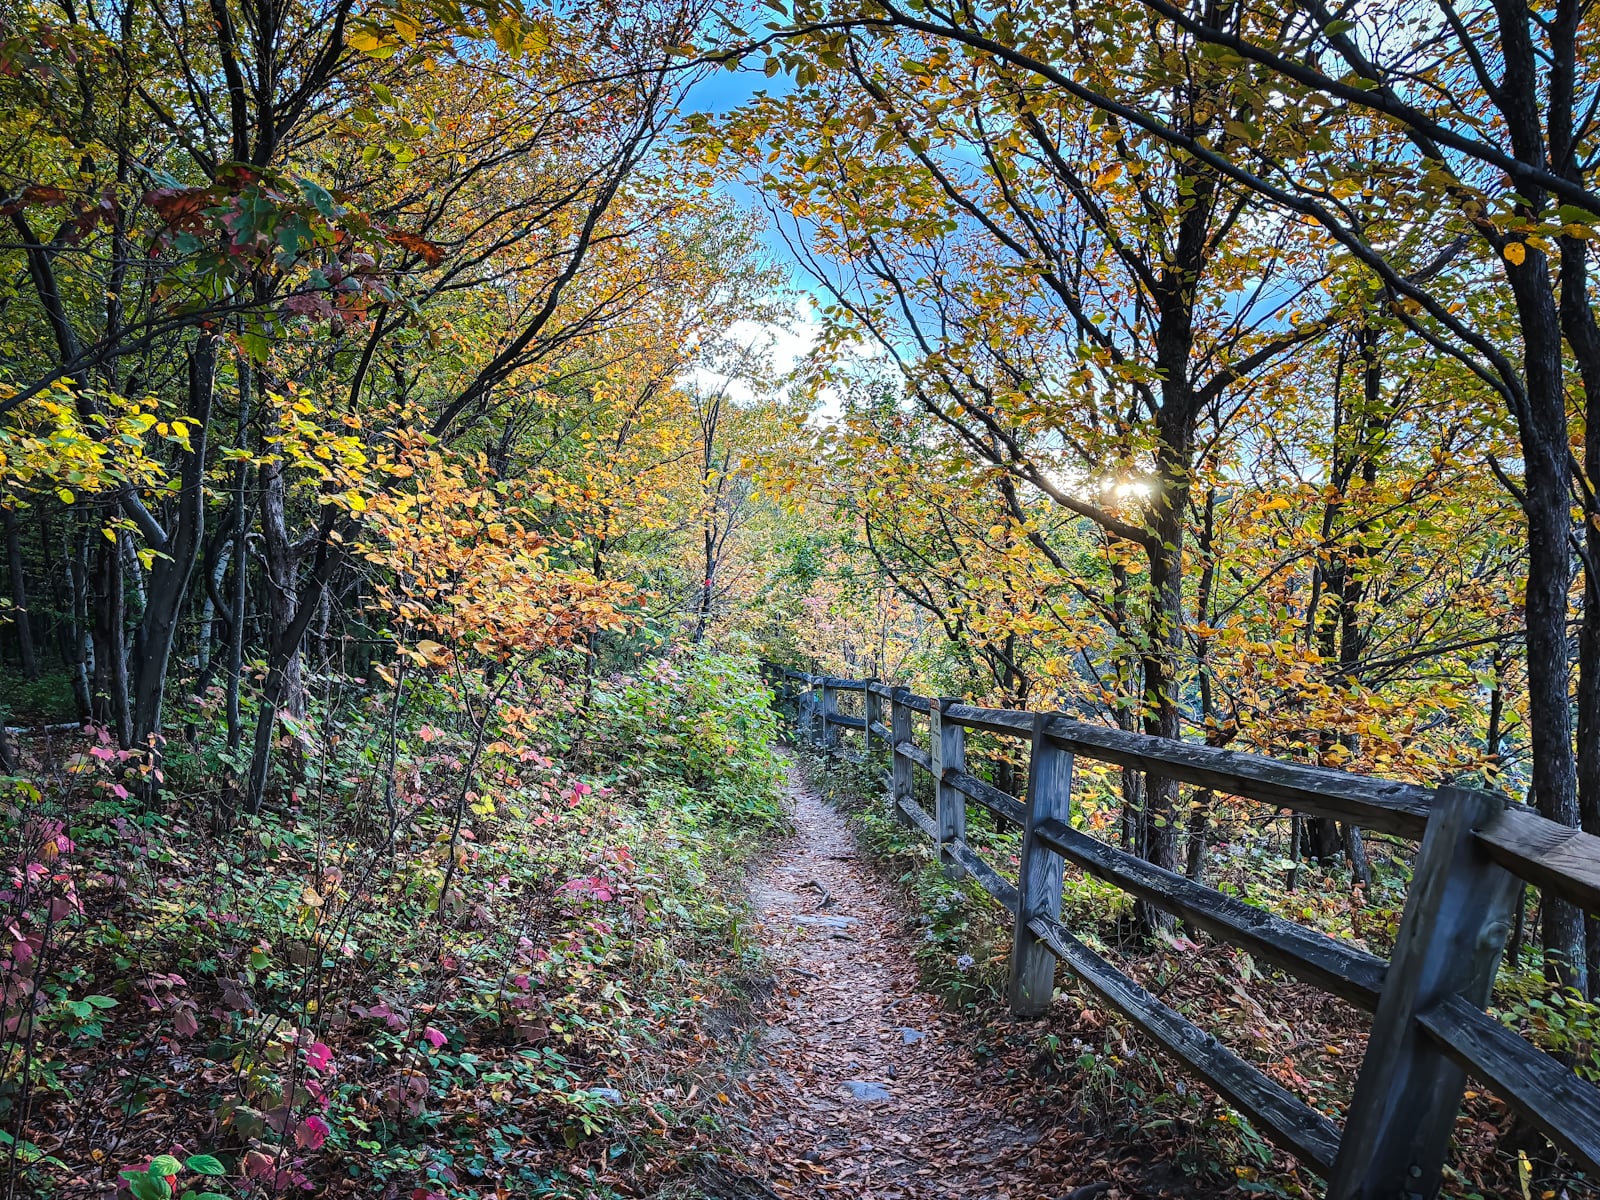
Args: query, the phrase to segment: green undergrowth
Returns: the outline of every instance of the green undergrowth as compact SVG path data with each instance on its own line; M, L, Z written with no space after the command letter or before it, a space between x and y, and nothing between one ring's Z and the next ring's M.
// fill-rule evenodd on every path
M782 824L773 726L749 664L711 654L681 658L602 687L586 724L560 684L544 678L492 709L469 708L446 681L416 679L399 704L383 695L316 714L302 780L261 814L228 816L201 778L173 778L160 793L125 785L117 752L102 738L4 783L0 840L7 850L4 1062L0 1062L0 1128L24 1130L0 1155L17 1161L25 1195L192 1196L611 1197L663 1189L689 1197L705 1164L721 1162L737 1122L735 1087L747 1010L766 973L750 931L744 866ZM395 713L392 739L378 721ZM469 713L493 712L481 729Z
M825 761L807 750L800 755L809 783L831 803L848 813L860 844L901 890L908 915L923 931L914 953L924 986L971 1019L971 1048L986 1070L1017 1089L1021 1105L1047 1118L1066 1112L1111 1148L1150 1147L1152 1174L1171 1173L1158 1183L1198 1195L1315 1196L1322 1185L1207 1088L1186 1078L1126 1021L1070 976L1060 972L1056 1002L1045 1021L1018 1021L1004 1009L1012 921L975 882L949 880L924 833L892 814L883 794L881 766L838 757ZM1069 869L1064 890L1063 922L1092 948L1306 1102L1341 1121L1363 1050L1370 1018L1238 950L1181 927L1149 939L1132 936L1132 899L1109 884ZM1375 880L1368 898L1354 898L1339 868L1301 864L1295 888L1287 887L1269 838L1236 838L1215 857L1208 882L1263 908L1386 954L1393 941L1410 869L1398 856L1374 855ZM1519 1127L1490 1095L1470 1090L1444 1193L1480 1200L1591 1195L1577 1175L1533 1131ZM1598 1075L1596 1010L1572 995L1552 996L1538 972L1523 962L1502 973L1496 1010L1539 1045L1572 1061L1585 1078ZM1019 838L1016 831L997 832L987 811L968 805L968 840L987 862L1014 879ZM933 812L930 782L919 773L914 783L924 811ZM1095 814L1078 810L1074 823L1085 824Z

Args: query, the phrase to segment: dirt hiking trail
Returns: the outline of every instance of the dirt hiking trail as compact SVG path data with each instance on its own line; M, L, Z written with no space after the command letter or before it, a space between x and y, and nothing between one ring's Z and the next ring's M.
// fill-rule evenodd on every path
M1030 1170L1041 1131L1018 1127L985 1092L956 1020L919 989L911 950L915 937L857 849L844 817L821 801L792 771L788 797L796 834L781 846L755 885L760 938L771 958L777 986L765 1011L762 1060L747 1080L754 1104L755 1155L766 1163L768 1184L780 1195L858 1197L863 1200L981 1197L999 1200L1054 1200L1072 1188L1042 1190L1039 1172Z

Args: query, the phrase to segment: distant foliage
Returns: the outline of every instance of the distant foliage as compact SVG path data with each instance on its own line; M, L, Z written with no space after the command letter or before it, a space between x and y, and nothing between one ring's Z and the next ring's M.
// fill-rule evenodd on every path
M708 803L722 814L761 825L777 823L782 815L778 799L783 770L775 751L777 732L776 717L753 657L692 647L676 656L647 664L638 675L596 695L595 716L606 743L613 748L618 760L648 780L676 783L700 792L697 802Z

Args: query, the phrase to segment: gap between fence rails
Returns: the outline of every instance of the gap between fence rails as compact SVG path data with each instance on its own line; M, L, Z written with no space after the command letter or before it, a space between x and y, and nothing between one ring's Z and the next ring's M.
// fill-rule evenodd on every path
M1562 826L1500 796L1458 787L1433 789L1088 724L1063 715L979 708L948 698L925 698L877 681L818 676L769 665L764 669L778 709L794 704L795 734L831 753L846 730L863 732L867 757L881 751L887 759L886 793L892 810L930 839L951 874L971 877L1013 916L1013 943L1008 982L1009 1005L1018 1016L1040 1016L1050 1005L1057 961L1249 1118L1276 1144L1329 1180L1328 1200L1425 1200L1435 1195L1469 1072L1587 1168L1600 1175L1600 1090L1484 1012L1509 932L1516 891L1523 880L1563 895L1591 913L1600 911L1600 838ZM1339 939L1287 921L1090 837L1071 825L1071 782L1077 756L1146 771L1308 815L1328 817L1421 842L1393 956L1387 961ZM1372 1033L1342 1129L1106 962L1061 924L1063 869L1069 861L1112 885L1373 1014ZM1027 796L1021 801L965 770L966 729L1028 739ZM982 859L964 837L968 800L1023 828L1018 881L1014 884ZM926 812L912 794L918 768L934 780L935 813ZM839 712L841 692L862 692L862 716ZM917 745L912 720L928 717L928 749Z

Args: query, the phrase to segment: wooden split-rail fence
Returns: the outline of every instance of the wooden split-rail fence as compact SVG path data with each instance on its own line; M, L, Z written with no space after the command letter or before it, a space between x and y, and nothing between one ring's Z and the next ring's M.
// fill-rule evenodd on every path
M1491 793L1446 785L1438 790L1109 728L1053 714L982 708L881 683L768 669L778 705L794 704L797 737L831 748L847 730L864 734L867 754L886 756L888 804L935 843L949 871L970 876L1014 916L1008 1000L1018 1016L1039 1016L1050 1006L1057 961L1241 1112L1274 1142L1327 1179L1329 1200L1423 1200L1435 1196L1469 1072L1600 1179L1600 1089L1485 1012L1524 882L1600 913L1600 839L1560 825ZM1420 842L1393 956L1387 961L1344 941L1293 923L1092 838L1071 825L1073 763L1080 755L1309 815L1331 818ZM1343 1128L1251 1065L1091 950L1061 923L1064 867L1069 862L1144 901L1372 1014L1371 1034ZM969 773L964 753L968 729L1014 737L1029 743L1025 796L1020 800ZM1018 878L1012 882L980 857L966 839L967 803L973 802L1022 828ZM935 812L928 813L913 796L914 771L932 776ZM839 710L842 693L862 694L861 716ZM925 745L913 732L925 718Z

